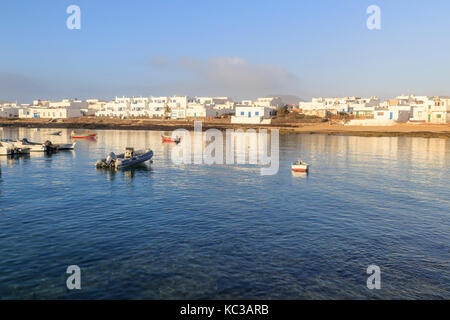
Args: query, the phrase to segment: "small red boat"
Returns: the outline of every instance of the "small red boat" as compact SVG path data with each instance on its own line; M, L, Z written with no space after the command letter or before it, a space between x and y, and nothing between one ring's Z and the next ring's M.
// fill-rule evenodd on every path
M71 138L74 139L95 139L96 137L96 133L75 133L74 130L71 134Z
M175 139L169 136L162 136L162 142L165 143L178 143L182 140L181 139L180 137L176 137Z

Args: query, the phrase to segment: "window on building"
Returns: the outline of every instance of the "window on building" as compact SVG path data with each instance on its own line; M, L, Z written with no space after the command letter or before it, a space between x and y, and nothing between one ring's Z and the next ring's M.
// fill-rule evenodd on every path
M244 116L245 113L243 112L241 112L241 116Z
M438 118L441 118L441 114L437 114L436 117L436 118L440 119Z
M259 116L259 112L257 110L255 113L255 116Z

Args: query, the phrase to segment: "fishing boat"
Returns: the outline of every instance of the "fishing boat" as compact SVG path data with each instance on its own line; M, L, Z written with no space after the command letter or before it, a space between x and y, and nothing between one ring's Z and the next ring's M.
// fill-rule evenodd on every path
M309 170L309 164L306 163L299 158L296 162L293 163L291 167L293 172L308 172Z
M69 150L74 150L76 143L75 141L74 143L64 144L58 144L54 145L56 146L58 151Z
M65 150L73 150L76 144L76 142L67 144L54 144L50 141L48 140L44 143L33 142L29 141L25 138L21 140L24 145L31 146L37 146L42 145L46 147L46 151L49 152L53 152Z
M14 147L21 148L30 148L30 152L45 152L49 150L50 150L51 145L50 140L43 144L44 143L35 143L28 141L25 137L24 139L12 142L14 146Z
M172 138L171 136L162 136L162 142L165 143L176 143L178 144L181 140L181 138L177 136L176 138Z
M14 146L14 144L8 141L2 140L0 142L0 154L3 155L18 155L29 154L30 152L30 148L26 147L18 147Z
M14 148L11 146L5 146L1 144L1 141L0 144L0 155L10 155L14 154Z
M134 151L134 148L126 148L125 153L118 155L116 155L112 152L105 158L97 161L95 165L97 169L98 168L109 168L120 169L144 163L146 161L151 159L153 155L153 151L149 149L147 150L142 150Z
M30 152L44 152L48 149L45 145L41 144L32 144L28 143L26 139L24 139L25 141L20 140L2 139L1 142L6 143L10 145L15 149L29 149Z
M87 133L77 133L74 131L72 131L71 136L72 139L95 139L97 135L96 134L96 133L89 132Z

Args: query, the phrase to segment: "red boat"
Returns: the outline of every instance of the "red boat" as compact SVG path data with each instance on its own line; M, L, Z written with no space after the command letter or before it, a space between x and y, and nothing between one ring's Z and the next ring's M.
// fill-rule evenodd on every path
M78 133L72 132L71 134L71 138L74 139L87 139L85 138L91 139L95 139L96 137L96 133Z
M178 143L182 140L181 139L180 137L176 137L175 139L169 136L162 136L162 142L165 143Z

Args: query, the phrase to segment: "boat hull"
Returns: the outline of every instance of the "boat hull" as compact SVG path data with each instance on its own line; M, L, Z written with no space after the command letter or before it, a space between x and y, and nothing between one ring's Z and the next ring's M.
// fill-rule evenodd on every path
M0 147L0 155L11 155L13 154L13 150L10 148L4 147Z
M148 152L141 154L130 159L122 159L120 158L117 160L115 165L117 169L120 169L125 168L143 163L151 159L153 155L153 151L149 150Z
M30 152L45 152L47 151L47 147L45 145L39 144L30 144L19 142L13 142L14 147L23 149L25 148L29 148L30 150Z
M73 144L62 144L56 145L57 150L61 150L59 151L66 150L74 150L76 143L75 141Z
M292 171L295 172L308 172L309 168L309 165L292 165Z
M89 135L72 135L71 138L74 139L91 139L96 138L96 134L91 134Z
M135 151L133 158L125 158L125 154L115 155L112 152L107 158L103 159L97 161L95 165L98 168L110 168L121 169L141 164L151 159L153 155L153 150L142 150L140 151Z
M174 139L170 137L164 137L163 135L162 140L162 142L165 143L179 143L180 141L180 139Z

